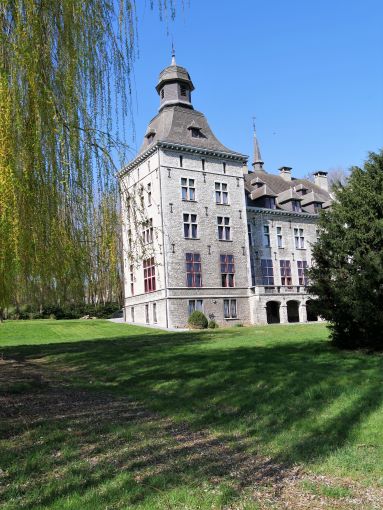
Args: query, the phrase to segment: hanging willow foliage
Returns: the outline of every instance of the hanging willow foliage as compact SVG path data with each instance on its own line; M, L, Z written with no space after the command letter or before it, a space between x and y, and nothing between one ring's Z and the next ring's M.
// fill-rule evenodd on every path
M125 127L123 119L129 118L130 76L136 53L136 18L134 0L0 0L0 310L11 303L55 303L86 299L115 298L111 293L120 293L118 249L119 241L117 194L114 176L115 169L110 154L118 148L118 133ZM166 10L174 15L174 5L164 0L159 0L160 13Z

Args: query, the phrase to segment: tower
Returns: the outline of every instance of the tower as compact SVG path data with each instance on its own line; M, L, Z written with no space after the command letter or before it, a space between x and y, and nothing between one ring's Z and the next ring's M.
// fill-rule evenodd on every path
M192 310L201 310L210 318L222 324L249 321L249 301L248 296L250 275L243 168L247 161L247 157L224 146L213 133L203 113L194 109L191 96L194 86L187 69L176 64L174 53L171 64L160 73L156 89L160 99L159 112L149 123L140 149L136 157L119 172L122 202L125 281L125 319L131 322L156 324L168 327L185 327Z

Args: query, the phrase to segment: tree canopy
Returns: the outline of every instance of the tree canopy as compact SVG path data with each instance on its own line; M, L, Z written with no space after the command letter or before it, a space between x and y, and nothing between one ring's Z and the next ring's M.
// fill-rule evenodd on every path
M383 150L379 153L371 153L363 168L353 167L346 186L338 186L335 195L335 200L331 210L322 212L320 219L320 237L313 249L313 267L310 271L311 293L318 295L318 309L323 317L331 322L332 338L336 345L343 348L354 348L383 349L383 161Z
M118 194L114 176L115 168L110 152L121 149L119 134L129 116L130 78L137 46L135 5L133 0L64 0L0 0L0 310L11 303L78 300L84 298L87 291L94 295L117 293L120 260L116 255L119 245L119 233L115 223L118 218ZM174 10L172 1L158 0L159 11ZM102 281L101 288L95 289L100 274L108 277Z

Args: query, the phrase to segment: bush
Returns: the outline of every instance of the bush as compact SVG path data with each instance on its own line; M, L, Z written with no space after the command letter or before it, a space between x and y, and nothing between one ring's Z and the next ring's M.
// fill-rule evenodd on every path
M208 325L208 320L204 314L200 311L195 310L189 317L188 322L189 327L193 329L206 329Z
M219 327L216 321L214 320L210 320L208 323L208 328L211 329L215 329Z

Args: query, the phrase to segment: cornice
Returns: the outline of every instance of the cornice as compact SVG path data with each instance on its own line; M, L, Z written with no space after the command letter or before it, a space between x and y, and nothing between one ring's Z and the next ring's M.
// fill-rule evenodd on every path
M245 163L248 159L248 156L239 153L235 153L202 148L181 144L163 141L157 141L149 148L125 166L116 174L119 179L138 164L139 164L152 154L159 148L167 149L196 154L206 155L217 158L238 161Z
M277 216L285 216L306 219L313 219L318 220L320 215L301 212L297 212L273 209L263 208L257 207L247 206L246 210L253 213L258 214L265 214Z

